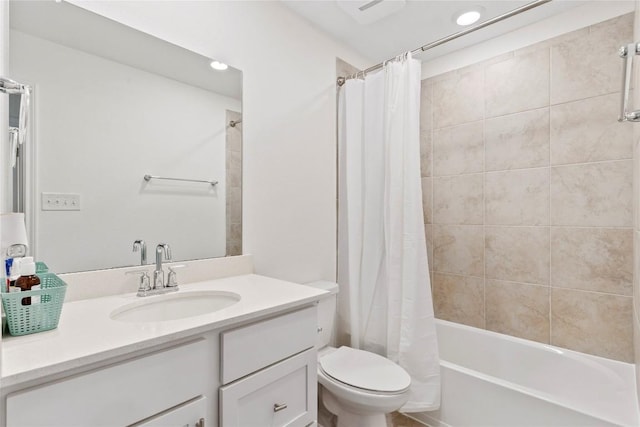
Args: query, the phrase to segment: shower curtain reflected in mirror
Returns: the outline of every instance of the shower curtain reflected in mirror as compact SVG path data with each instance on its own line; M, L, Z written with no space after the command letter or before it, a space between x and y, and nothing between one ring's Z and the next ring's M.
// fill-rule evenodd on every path
M440 401L440 371L425 238L420 170L419 132L421 64L407 53L403 58L387 63L382 71L368 76L363 80L349 79L339 91L339 192L338 281L340 285L339 306L339 336L349 336L350 346L380 354L399 364L412 376L411 399L401 410L405 412L418 412L438 409Z
M27 130L30 108L31 88L25 86L25 93L21 94L17 93L13 93L9 95L9 154L7 167L11 169L10 175L12 192L11 207L11 212L24 212L25 210L25 154L25 147L24 143L27 137Z

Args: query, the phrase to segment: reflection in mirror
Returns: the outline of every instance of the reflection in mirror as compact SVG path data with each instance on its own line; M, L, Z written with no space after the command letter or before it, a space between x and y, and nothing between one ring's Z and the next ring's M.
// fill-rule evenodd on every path
M9 161L12 168L10 177L13 190L10 203L13 212L25 212L24 200L25 190L24 186L25 182L25 161L24 156L20 155L21 146L18 142L19 132L19 124L21 97L19 94L9 94L9 130L11 151L12 157Z
M140 263L140 254L132 251L133 241L145 240L151 254L158 243L169 243L175 261L241 254L241 167L242 159L241 72L230 67L223 72L209 67L212 60L66 3L11 1L10 6L10 77L33 87L30 130L21 157L25 169L16 168L14 174L24 173L24 180L15 179L13 196L17 201L24 193L31 254L58 273L134 265ZM145 175L174 178L181 180L144 179ZM215 181L216 185L182 180ZM11 112L20 107L12 99Z

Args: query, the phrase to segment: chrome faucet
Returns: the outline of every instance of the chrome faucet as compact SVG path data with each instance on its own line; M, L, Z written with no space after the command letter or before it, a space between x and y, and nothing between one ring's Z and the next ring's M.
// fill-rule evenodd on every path
M146 265L147 261L146 244L144 240L135 240L133 244L133 252L137 252L140 248L141 256L140 266L141 265Z
M156 248L156 265L154 273L153 288L154 290L158 289L162 289L165 287L164 278L164 272L162 266L162 261L163 251L166 260L171 260L171 251L169 245L164 243L159 243Z

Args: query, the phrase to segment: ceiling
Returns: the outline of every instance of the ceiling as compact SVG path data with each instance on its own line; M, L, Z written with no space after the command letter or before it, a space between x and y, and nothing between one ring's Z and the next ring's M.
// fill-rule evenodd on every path
M442 1L408 0L402 9L376 22L366 25L361 25L341 8L335 0L282 0L287 7L310 22L314 26L329 34L334 38L348 45L364 56L372 60L372 64L380 62L467 28L458 26L454 21L454 14L473 7L480 6L485 10L480 22L502 14L531 2L533 0L519 1L506 0L500 1ZM418 55L417 59L424 60L434 58L461 48L489 39L586 3L586 1L564 0L555 0L538 7Z
M39 1L10 1L10 28L75 49L169 78L236 99L242 99L242 71L230 67L224 72L213 71L209 65L211 59L106 18L67 2Z

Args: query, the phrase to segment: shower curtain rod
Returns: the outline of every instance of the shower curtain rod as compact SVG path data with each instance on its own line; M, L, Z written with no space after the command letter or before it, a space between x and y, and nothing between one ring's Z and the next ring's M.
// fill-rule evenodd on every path
M3 77L0 77L0 93L13 94L24 94L26 89L30 87L29 86L15 81L11 79Z
M552 1L553 0L537 0L490 19L470 28L463 30L422 46L411 51L412 54L420 53L441 45L473 32L477 31L493 24L512 17ZM368 73L382 68L387 61L384 61L355 74L342 77L338 77L337 82L338 86L342 86L348 79L352 79L361 73L366 75Z

